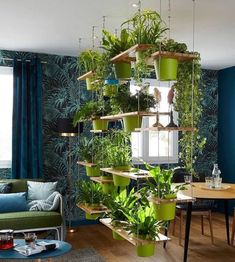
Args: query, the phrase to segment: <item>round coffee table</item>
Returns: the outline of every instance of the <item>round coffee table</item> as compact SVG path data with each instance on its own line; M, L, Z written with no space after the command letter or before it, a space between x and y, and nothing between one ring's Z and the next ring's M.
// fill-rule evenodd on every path
M72 246L68 243L63 241L51 240L38 240L38 242L41 241L47 242L49 244L58 243L59 245L60 246L56 249L51 251L48 251L33 255L27 257L27 256L22 255L18 252L13 249L4 250L0 250L0 260L3 259L28 259L38 259L39 261L42 259L48 259L49 262L51 258L56 257L63 255L71 250ZM18 246L22 246L25 245L25 240L21 239L15 239L14 242L14 244Z

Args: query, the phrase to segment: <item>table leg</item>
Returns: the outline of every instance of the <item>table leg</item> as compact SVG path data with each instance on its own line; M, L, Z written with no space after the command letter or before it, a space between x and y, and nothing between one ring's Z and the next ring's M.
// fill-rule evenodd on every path
M186 262L187 262L188 248L189 240L190 230L191 220L192 206L192 202L188 202L187 207L186 225L185 231L185 235L184 250L184 257L183 261Z
M230 240L229 225L229 221L228 206L228 201L226 198L224 201L224 205L225 219L226 226L227 242L229 246L230 244Z

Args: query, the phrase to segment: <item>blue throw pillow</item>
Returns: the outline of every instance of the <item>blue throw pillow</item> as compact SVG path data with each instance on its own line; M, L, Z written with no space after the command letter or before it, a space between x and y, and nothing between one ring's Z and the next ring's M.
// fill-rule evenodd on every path
M21 192L19 193L14 193L4 194L0 194L0 213L13 212L24 211L28 210L28 208L26 198L26 192Z
M0 183L0 194L5 193L10 193L11 192L12 184L13 183Z

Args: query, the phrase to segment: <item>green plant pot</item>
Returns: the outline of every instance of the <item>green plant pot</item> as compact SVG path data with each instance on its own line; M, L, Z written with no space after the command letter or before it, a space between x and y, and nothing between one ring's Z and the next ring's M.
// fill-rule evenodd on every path
M113 174L113 176L114 186L125 187L129 185L130 183L130 178L128 178L116 175Z
M127 132L134 132L135 130L135 128L140 128L142 124L142 117L140 116L124 116L123 119L124 127L124 131Z
M142 257L149 257L154 255L155 249L155 245L154 243L152 244L140 245L136 247L136 252L137 256Z
M177 74L178 64L178 60L173 58L164 58L162 57L159 59L154 60L154 66L156 74L157 79L162 81L166 81L177 80Z
M86 219L89 220L95 220L99 218L100 214L92 214L92 215L88 213L86 213L85 216Z
M107 120L99 119L95 119L92 121L93 129L94 130L107 130L108 128L108 122Z
M129 165L125 165L127 166L120 166L112 167L112 169L122 171L130 171L132 167Z
M119 235L119 234L114 231L112 231L112 233L113 239L118 240L124 240L124 238Z
M106 180L113 180L113 178L111 174L108 176L102 176L101 174L101 179Z
M115 71L115 75L117 79L130 79L131 77L131 64L129 63L123 62L119 62L114 64Z
M139 61L140 63L141 58L142 60L144 56L143 51L136 51L135 53L136 59L137 64Z
M112 183L102 183L102 189L105 194L112 194L110 193L114 192L115 188L114 184Z
M96 166L92 167L90 167L86 166L86 175L90 177L93 177L100 176L100 168Z
M176 202L169 203L160 202L162 203L158 204L153 203L154 211L155 209L156 219L159 220L164 220L168 221L169 220L173 220L175 218L176 206ZM166 199L173 199L177 197L174 195L169 195L164 198Z
M103 88L103 95L109 97L113 96L113 95L117 94L118 90L117 86L115 85L105 85Z
M92 84L93 79L89 78L86 78L86 82L87 90L92 91L96 91L97 89L93 83Z

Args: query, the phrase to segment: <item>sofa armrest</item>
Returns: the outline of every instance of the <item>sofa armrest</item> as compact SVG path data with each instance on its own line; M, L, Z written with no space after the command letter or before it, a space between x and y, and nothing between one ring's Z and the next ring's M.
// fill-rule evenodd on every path
M59 197L60 201L59 206L59 211L62 217L63 217L64 213L64 211L63 207L64 209L63 204L63 198L61 194L59 192Z

